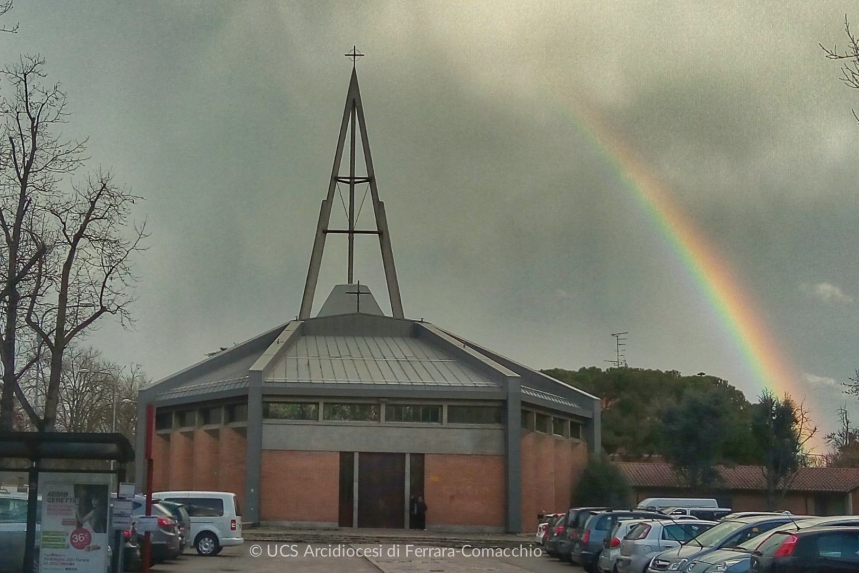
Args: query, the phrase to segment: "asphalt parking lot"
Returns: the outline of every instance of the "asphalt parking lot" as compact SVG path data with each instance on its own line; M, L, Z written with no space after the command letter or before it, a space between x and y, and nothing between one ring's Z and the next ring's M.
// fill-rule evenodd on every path
M506 573L569 573L582 571L555 559L526 552L522 555L482 555L473 550L464 552L438 548L424 548L401 545L354 545L332 546L259 542L255 544L248 543L238 548L225 548L218 557L201 558L191 550L177 560L160 564L152 569L153 573L216 573L241 572L280 573L284 571L314 572L347 571L351 573L485 573L489 572ZM260 557L251 556L251 551L260 552ZM368 553L365 557L355 553Z

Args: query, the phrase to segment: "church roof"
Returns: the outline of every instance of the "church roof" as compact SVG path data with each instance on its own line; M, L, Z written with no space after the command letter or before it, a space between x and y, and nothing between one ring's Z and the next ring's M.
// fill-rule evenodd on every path
M267 381L309 382L325 384L330 383L441 386L500 387L498 382L423 340L412 336L385 336L355 335L344 333L339 335L313 335L300 337L274 367Z

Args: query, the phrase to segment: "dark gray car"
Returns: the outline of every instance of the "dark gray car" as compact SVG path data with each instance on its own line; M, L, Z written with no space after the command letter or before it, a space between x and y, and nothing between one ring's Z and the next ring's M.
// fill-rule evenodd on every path
M632 510L610 510L593 514L587 521L580 536L573 540L571 559L573 563L581 565L587 573L593 573L596 569L596 564L603 549L605 539L616 521L620 519L642 518L649 519L666 519L665 515L659 512Z
M660 573L666 571L678 571L682 573L688 573L692 562L698 560L711 553L724 548L736 547L745 542L766 532L786 524L806 517L783 515L769 515L728 520L724 520L714 527L678 548L661 553L654 558L647 570L648 573Z
M573 540L582 532L587 521L593 514L609 510L605 507L582 507L570 509L566 515L566 526L559 536L558 543L558 557L562 560L572 563L571 556L573 545Z
M772 530L764 533L745 542L736 548L722 549L702 556L693 560L689 566L689 573L749 573L752 552L773 534ZM795 523L789 523L785 527L791 529L804 529L816 527L859 526L859 516L834 516L830 517L819 517L803 519L797 519Z

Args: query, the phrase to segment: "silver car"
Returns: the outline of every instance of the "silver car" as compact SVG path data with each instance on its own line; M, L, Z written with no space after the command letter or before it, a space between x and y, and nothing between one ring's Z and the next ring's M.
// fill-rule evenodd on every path
M26 531L28 497L27 494L11 493L0 493L0 573L20 572L23 566ZM39 525L37 524L36 544L38 549L39 537ZM37 511L37 520L41 515L41 507Z
M678 547L716 525L715 521L694 520L672 521L655 520L641 522L626 537L620 544L620 555L617 561L617 573L645 573L653 558L663 551Z
M630 519L628 520L620 520L614 524L604 544L604 548L597 562L597 570L601 573L618 573L618 569L616 564L617 560L620 555L620 548L622 541L642 520L640 519Z

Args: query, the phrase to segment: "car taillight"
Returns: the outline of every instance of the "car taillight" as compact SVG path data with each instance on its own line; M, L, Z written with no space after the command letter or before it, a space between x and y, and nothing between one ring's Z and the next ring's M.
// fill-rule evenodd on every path
M231 521L231 531L236 531L237 529L237 520L233 519Z
M563 531L564 530L564 526L563 525L559 525L555 528L554 532L556 535L560 535Z
M772 557L784 557L792 555L799 537L792 535L788 537L776 551Z
M582 538L582 542L583 544L587 544L589 542L590 534L590 530L586 530Z
M618 547L621 543L620 539L616 537L612 539L610 543L610 547L615 548L613 547Z
M125 540L130 540L132 535L132 529L131 531L130 529L123 532L123 536Z
M158 526L164 528L168 528L173 526L174 524L173 520L169 518L165 517L159 517L158 520Z

